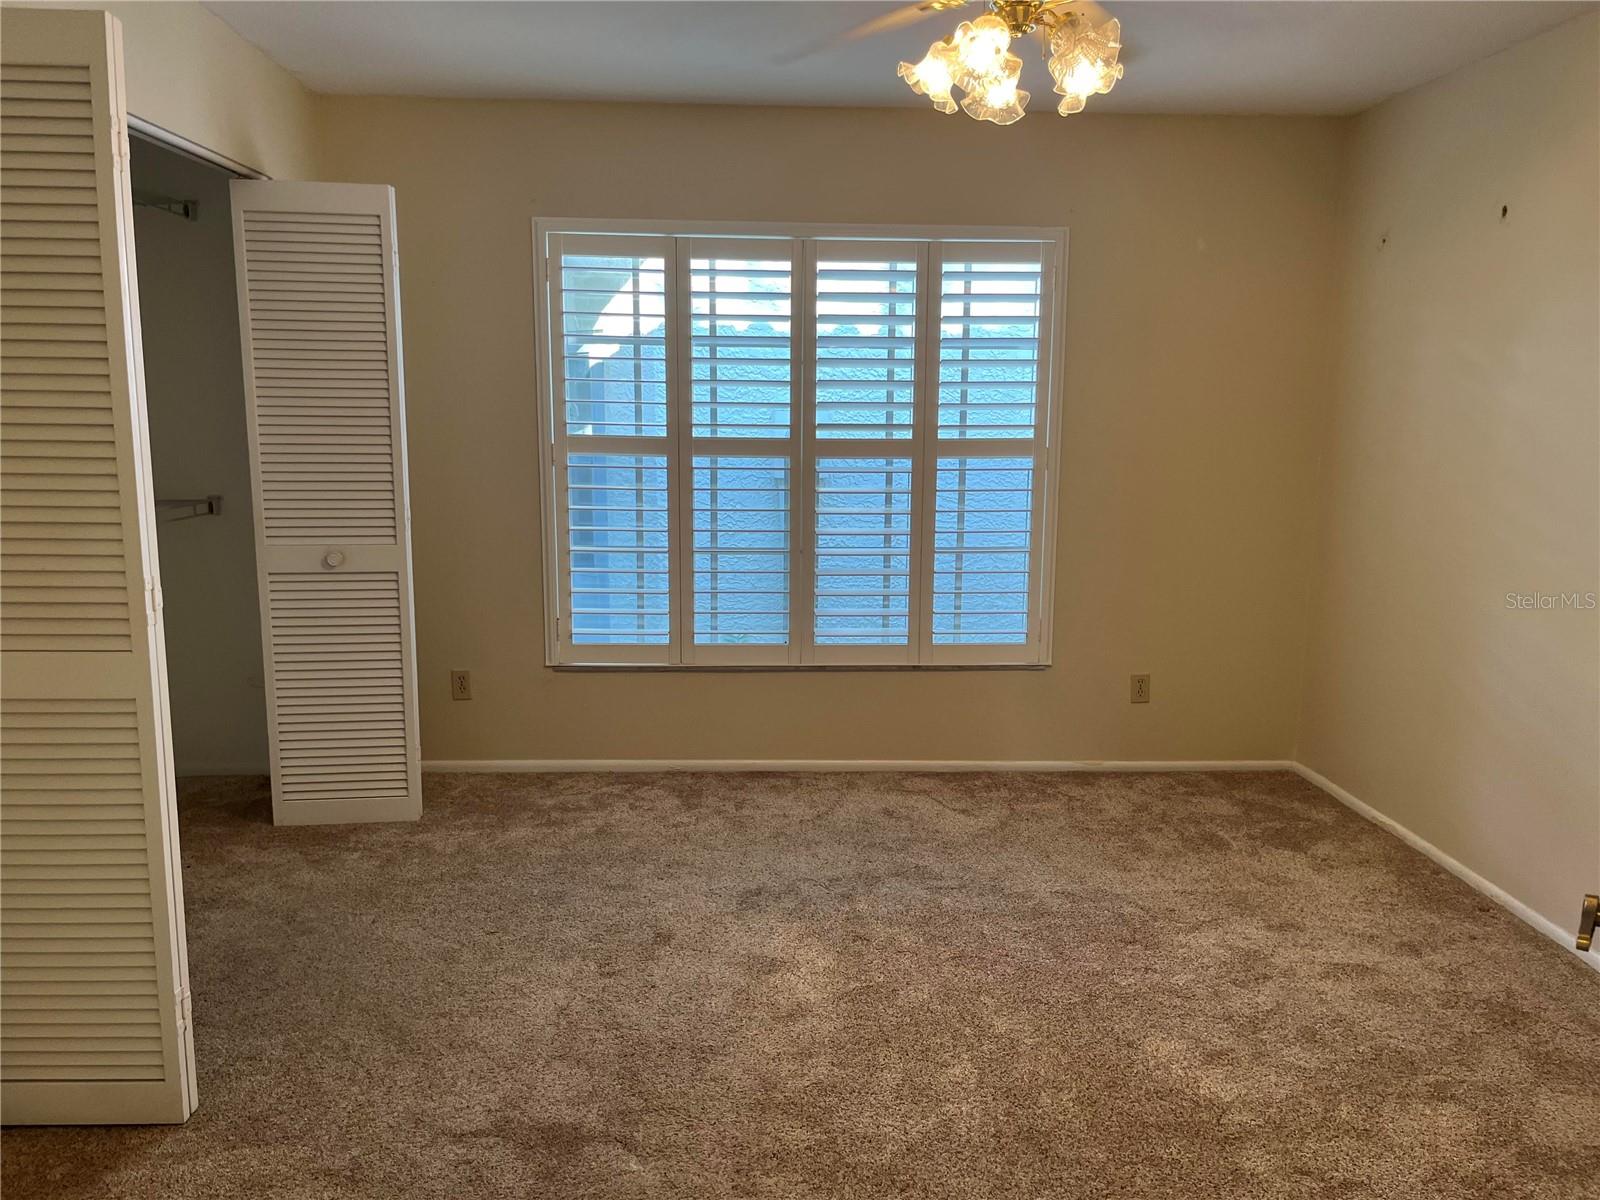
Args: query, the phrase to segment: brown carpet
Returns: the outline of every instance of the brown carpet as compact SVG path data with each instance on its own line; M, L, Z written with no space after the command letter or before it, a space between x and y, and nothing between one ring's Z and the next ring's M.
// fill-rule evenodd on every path
M202 1109L184 1128L9 1130L4 1136L4 1198L349 1197L1028 1197L1551 1197L1600 1196L1600 977L1412 851L1290 775L735 775L430 777L421 825L274 829L263 781L201 780L184 786L182 828Z

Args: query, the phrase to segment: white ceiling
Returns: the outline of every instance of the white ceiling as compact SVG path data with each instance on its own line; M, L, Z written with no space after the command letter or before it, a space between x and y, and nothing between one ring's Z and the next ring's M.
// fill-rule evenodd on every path
M479 2L248 2L208 3L208 8L316 91L336 93L799 105L924 105L894 75L898 60L919 58L929 43L981 9L935 14L918 24L779 65L774 61L901 5L873 0L715 0ZM1597 7L1594 3L1428 0L1397 2L1104 0L1122 23L1127 76L1112 94L1091 100L1091 112L1352 113ZM1044 99L1051 86L1037 52L1029 46L1024 82Z

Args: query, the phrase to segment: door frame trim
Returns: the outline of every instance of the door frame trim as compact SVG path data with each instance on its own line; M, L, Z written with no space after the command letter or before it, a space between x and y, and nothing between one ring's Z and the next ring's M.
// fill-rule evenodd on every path
M128 130L130 134L210 166L217 167L239 178L262 180L272 178L265 173L148 120L130 113L127 118Z

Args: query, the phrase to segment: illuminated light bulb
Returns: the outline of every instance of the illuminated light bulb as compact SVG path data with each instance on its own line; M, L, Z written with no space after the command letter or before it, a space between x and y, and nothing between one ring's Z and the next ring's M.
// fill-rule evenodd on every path
M999 125L1009 125L1022 117L1030 97L1029 93L1019 88L1022 60L1014 55L1007 54L1003 58L998 71L985 79L973 81L974 86L967 90L961 104L962 109L975 119L986 120Z
M1003 72L1011 40L1010 30L1005 21L991 13L960 25L952 38L961 68L955 82L965 91L979 90L980 81L990 79Z
M959 64L951 40L945 40L931 44L928 52L922 60L915 64L900 62L897 74L918 94L927 96L939 111L949 114L956 112L957 106L951 94Z
M1051 35L1052 55L1047 64L1056 84L1055 91L1064 97L1057 109L1062 116L1083 111L1088 96L1108 93L1124 75L1124 67L1117 60L1120 50L1120 22L1112 18L1096 28L1076 18L1058 27Z
M1085 96L1098 93L1104 86L1103 73L1095 63L1079 60L1071 68L1066 78L1060 81L1063 94L1075 94Z

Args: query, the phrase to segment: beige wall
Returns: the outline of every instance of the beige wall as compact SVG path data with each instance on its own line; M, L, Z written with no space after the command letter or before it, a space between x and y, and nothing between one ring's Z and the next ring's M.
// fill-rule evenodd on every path
M223 496L221 514L157 525L174 749L179 774L266 772L267 738L246 418L234 274L228 178L224 173L136 139L131 150L133 188L198 201L198 220L190 221L153 208L135 207L134 216L152 469L157 498Z
M666 107L322 97L326 160L343 179L394 183L398 198L424 758L1149 759L1285 758L1292 747L1302 662L1315 436L1328 395L1342 121L1038 116L1006 130L927 112ZM535 216L1050 225L1070 226L1064 489L1057 560L1054 669L1030 673L560 674L543 667L530 220ZM1154 703L1128 704L1128 674L1152 673ZM449 700L448 669L473 671L474 700Z
M1326 483L1299 758L1564 928L1575 927L1580 895L1600 883L1600 615L1595 609L1520 610L1508 607L1506 593L1600 592L1600 121L1600 18L1588 16L1392 101L1358 118L1352 149L1341 387L1326 436Z
M315 97L294 78L198 3L72 3L68 7L108 9L123 25L127 97L129 112L276 178L316 178Z

